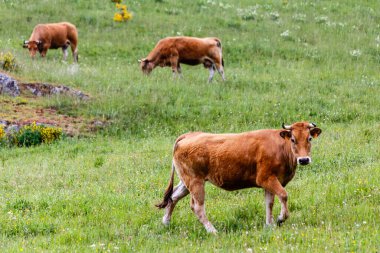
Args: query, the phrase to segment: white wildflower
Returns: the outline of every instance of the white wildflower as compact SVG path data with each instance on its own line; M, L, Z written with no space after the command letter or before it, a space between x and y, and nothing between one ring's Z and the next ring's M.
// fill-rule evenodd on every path
M286 38L290 37L290 31L288 30L285 31L280 34L281 37Z
M320 17L315 17L316 24L317 23L321 23L319 24L326 23L327 23L329 19L327 16L318 16Z
M305 22L306 20L306 14L304 14L298 13L300 14L296 14L292 16L292 18L294 21L301 22Z
M271 19L274 20L278 20L280 16L278 12L270 12L269 14Z
M354 57L358 57L362 55L360 54L362 54L360 49L354 49L356 50L351 50L350 53L350 55Z

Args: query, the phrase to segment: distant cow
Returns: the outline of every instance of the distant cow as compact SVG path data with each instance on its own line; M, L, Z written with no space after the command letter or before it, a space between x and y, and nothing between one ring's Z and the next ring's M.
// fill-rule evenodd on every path
M29 49L30 56L34 59L37 49L42 57L45 57L48 49L55 49L62 48L65 61L68 53L67 49L70 45L72 51L73 57L75 62L78 62L78 53L77 51L78 35L76 27L72 24L67 22L60 22L62 23L40 24L36 25L28 41L25 41L23 47Z
M281 211L277 220L278 226L289 217L287 202L288 194L284 188L295 175L297 164L306 165L310 163L311 140L321 134L321 130L313 123L299 122L288 126L283 125L283 130L260 130L236 134L216 134L197 132L184 134L177 139L174 146L171 177L162 202L156 206L167 210L163 218L163 224L169 224L173 210L178 201L190 193L191 197L191 208L208 232L214 233L218 232L206 217L204 202L205 198L205 182L209 181L219 187L229 191L252 187L257 187L265 189L266 215L266 224L273 224L272 210L274 202L274 196L277 195L281 203ZM173 189L174 171L175 169L180 179L179 184Z
M200 38L179 36L181 37L168 37L160 40L146 58L139 60L141 69L145 74L149 74L155 67L160 66L160 67L171 66L174 77L176 74L181 74L181 68L180 63L191 65L203 64L205 68L208 68L210 73L208 81L211 82L216 69L225 81L224 72L224 64L222 54L222 48L220 39L216 38Z

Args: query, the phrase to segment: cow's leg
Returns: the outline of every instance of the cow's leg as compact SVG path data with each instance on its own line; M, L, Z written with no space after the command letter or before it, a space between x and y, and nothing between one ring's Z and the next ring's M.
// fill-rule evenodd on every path
M74 53L72 53L74 60L74 62L78 63L78 49L77 48L73 49L72 47L72 52Z
M66 61L67 59L68 52L67 48L68 48L66 45L62 47L63 56L63 60Z
M274 203L274 194L266 190L265 189L265 194L266 212L266 225L270 225L273 224L273 216L272 212Z
M289 217L289 213L288 209L287 204L288 195L286 191L275 176L270 176L272 177L267 177L263 179L262 180L259 176L258 179L258 184L267 191L278 196L279 199L281 204L281 210L280 215L279 215L277 220L277 224L280 225Z
M172 56L172 58L170 60L172 70L173 76L174 79L176 75L177 72L178 74L178 67L179 63L178 60L178 56Z
M178 61L177 70L180 78L181 77L182 79L182 70L179 62Z
M209 66L209 75L208 82L211 83L215 72L214 67L215 66L211 66L210 68Z
M45 57L47 53L47 49L44 48L40 53L41 57Z
M219 63L215 63L216 67L216 68L218 72L221 76L224 82L226 80L225 78L224 71L224 67Z
M205 191L204 186L205 182L200 180L193 180L190 184L189 189L191 196L191 208L200 221L204 226L208 233L217 233L217 231L215 228L208 219L206 215L205 209L205 205L204 201L205 197Z
M185 185L184 185L182 181L180 181L180 182L174 189L171 198L172 198L172 202L171 202L167 205L165 211L166 209L165 214L162 220L162 222L166 225L168 225L170 222L173 210L174 210L175 206L178 202L178 201L189 194L189 192Z
M67 45L70 45L74 61L74 62L78 62L78 51L77 46L78 42L76 38L77 37L73 37L69 38L69 39L67 43Z

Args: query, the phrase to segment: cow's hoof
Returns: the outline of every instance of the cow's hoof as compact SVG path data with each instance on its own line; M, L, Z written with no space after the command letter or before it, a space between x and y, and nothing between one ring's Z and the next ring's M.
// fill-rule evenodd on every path
M210 234L214 234L215 235L219 232L215 229L211 229L213 230L208 230L206 231Z
M205 227L208 233L213 234L217 234L217 230L211 225L212 226L207 226Z
M169 220L165 215L162 220L162 222L165 226L169 226L170 222L170 218Z
M283 223L285 220L278 218L277 221L277 226L279 226L280 227Z

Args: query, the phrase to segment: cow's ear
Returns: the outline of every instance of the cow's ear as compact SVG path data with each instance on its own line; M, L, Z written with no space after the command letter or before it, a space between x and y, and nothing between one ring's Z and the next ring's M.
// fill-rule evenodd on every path
M285 139L287 138L291 138L291 131L289 130L284 130L280 132L280 136Z
M314 129L313 127L310 131L310 135L314 138L316 138L321 134L322 130L319 128L315 127Z

